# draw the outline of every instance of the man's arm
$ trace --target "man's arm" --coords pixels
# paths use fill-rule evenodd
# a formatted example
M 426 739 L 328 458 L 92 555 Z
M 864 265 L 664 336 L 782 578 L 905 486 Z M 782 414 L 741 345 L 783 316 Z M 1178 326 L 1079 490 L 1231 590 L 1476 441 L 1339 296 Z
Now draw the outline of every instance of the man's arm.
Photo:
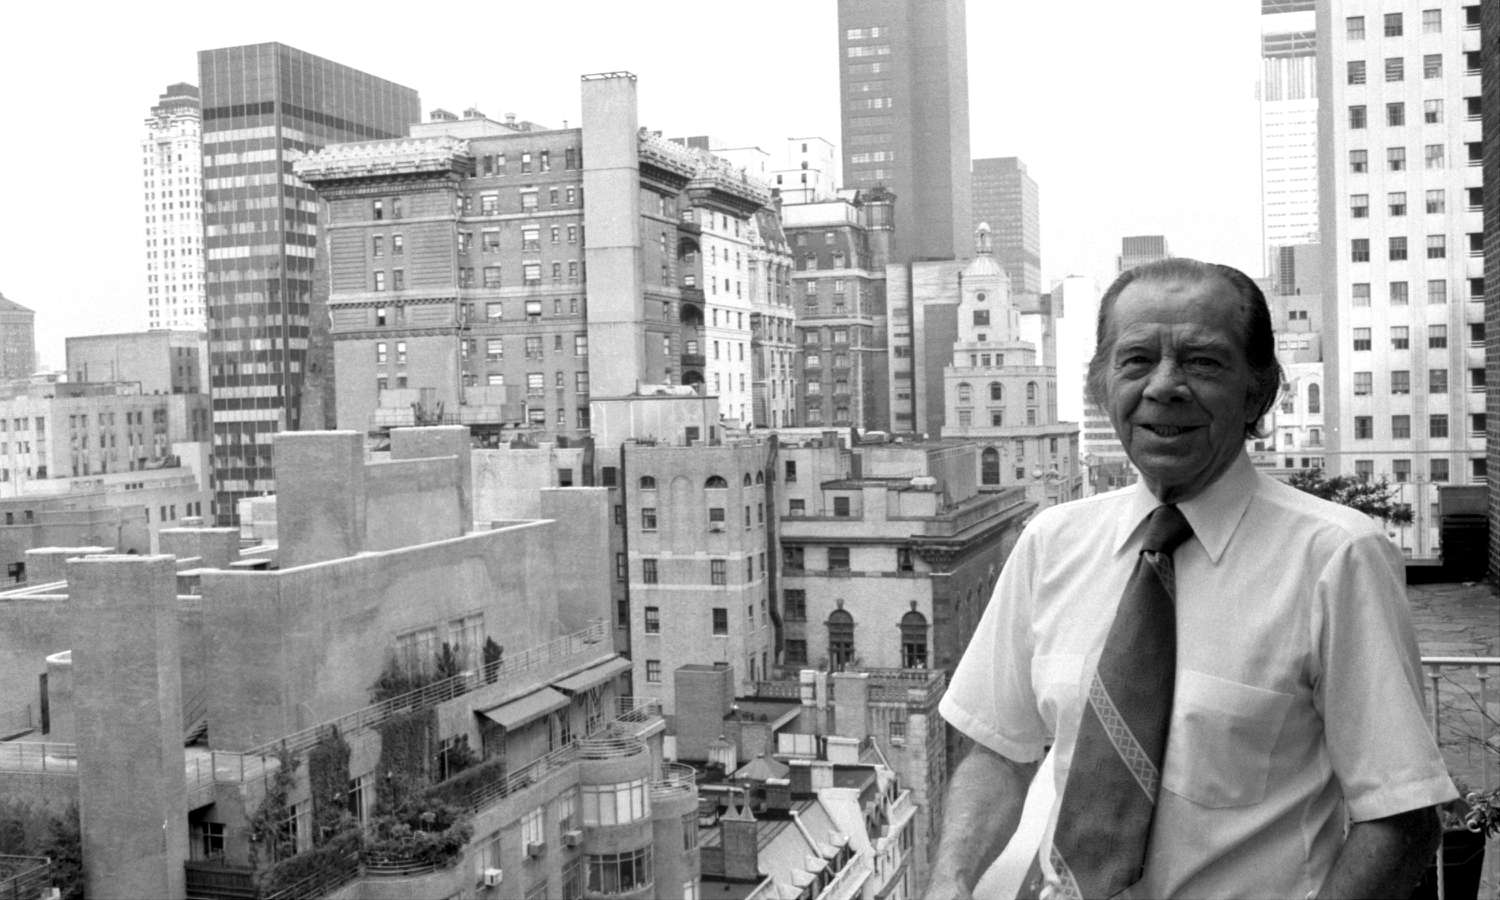
M 1328 878 L 1317 896 L 1322 900 L 1337 898 L 1409 898 L 1420 878 L 1425 864 L 1430 861 L 1441 838 L 1438 819 L 1433 808 L 1428 807 L 1397 814 L 1389 817 L 1353 823 Z
M 953 774 L 948 792 L 939 850 L 924 900 L 968 900 L 975 884 L 1007 844 L 1019 822 L 1028 790 L 1039 764 L 1016 762 L 976 743 Z

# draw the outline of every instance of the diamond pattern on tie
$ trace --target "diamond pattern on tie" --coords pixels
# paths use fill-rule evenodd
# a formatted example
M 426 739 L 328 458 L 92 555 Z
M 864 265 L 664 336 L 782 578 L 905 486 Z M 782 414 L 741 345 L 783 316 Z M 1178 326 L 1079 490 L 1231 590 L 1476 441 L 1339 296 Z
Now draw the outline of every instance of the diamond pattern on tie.
M 1159 784 L 1159 770 L 1156 764 L 1146 753 L 1115 705 L 1102 681 L 1096 675 L 1091 682 L 1089 693 L 1089 701 L 1119 755 L 1149 800 L 1154 804 Z

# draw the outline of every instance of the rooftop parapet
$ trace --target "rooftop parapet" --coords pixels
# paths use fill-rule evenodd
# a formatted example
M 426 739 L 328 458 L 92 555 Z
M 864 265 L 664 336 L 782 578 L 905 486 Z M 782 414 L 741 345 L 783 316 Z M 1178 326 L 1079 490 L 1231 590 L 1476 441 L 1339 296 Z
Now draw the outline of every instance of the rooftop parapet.
M 432 174 L 472 174 L 473 160 L 467 140 L 444 136 L 335 144 L 311 153 L 294 163 L 294 172 L 305 181 L 311 183 L 397 175 Z

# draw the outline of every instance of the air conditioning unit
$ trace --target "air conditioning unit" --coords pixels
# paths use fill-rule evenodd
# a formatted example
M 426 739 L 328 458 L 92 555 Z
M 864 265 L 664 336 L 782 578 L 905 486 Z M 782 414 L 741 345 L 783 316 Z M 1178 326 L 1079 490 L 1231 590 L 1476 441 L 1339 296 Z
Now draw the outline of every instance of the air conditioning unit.
M 547 846 L 544 841 L 533 841 L 526 844 L 526 855 L 533 858 L 543 855 Z
M 499 868 L 486 868 L 483 873 L 483 883 L 485 887 L 491 887 L 498 886 L 503 881 L 503 870 Z
M 711 522 L 709 525 L 709 531 L 714 532 L 721 532 L 725 531 L 725 524 L 721 522 Z
M 562 842 L 565 847 L 578 847 L 581 842 L 582 834 L 581 830 L 567 830 L 562 833 Z

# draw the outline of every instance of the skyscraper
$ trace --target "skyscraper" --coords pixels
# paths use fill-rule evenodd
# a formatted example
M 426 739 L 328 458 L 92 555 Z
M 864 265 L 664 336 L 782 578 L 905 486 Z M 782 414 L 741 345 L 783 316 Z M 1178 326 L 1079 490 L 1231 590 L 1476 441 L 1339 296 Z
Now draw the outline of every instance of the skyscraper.
M 846 188 L 886 187 L 896 195 L 892 262 L 963 258 L 973 255 L 971 206 L 965 0 L 838 0 L 843 181 Z
M 146 120 L 146 134 L 141 143 L 145 216 L 145 255 L 147 276 L 145 322 L 149 329 L 204 329 L 204 301 L 203 209 L 201 178 L 201 105 L 198 87 L 185 83 L 169 84 Z
M 1041 293 L 1039 196 L 1037 184 L 1029 175 L 1023 162 L 1015 157 L 974 159 L 972 175 L 972 206 L 973 228 L 987 223 L 993 236 L 994 258 L 1009 276 L 1011 296 L 1017 300 Z
M 367 140 L 400 136 L 421 115 L 416 91 L 277 43 L 201 51 L 204 242 L 211 392 L 214 406 L 214 472 L 218 520 L 234 521 L 236 499 L 274 489 L 271 435 L 300 427 L 313 307 L 322 304 L 314 289 L 313 266 L 318 235 L 317 194 L 291 174 L 291 164 L 299 155 L 332 142 Z
M 1399 485 L 1401 502 L 1411 503 L 1415 524 L 1401 528 L 1397 538 L 1409 556 L 1437 555 L 1437 486 L 1485 480 L 1484 251 L 1479 29 L 1480 5 L 1451 0 L 1416 6 L 1391 0 L 1337 0 L 1318 5 L 1320 125 L 1319 164 L 1327 450 L 1328 467 L 1337 474 L 1386 476 Z
M 19 380 L 29 378 L 36 370 L 36 351 L 35 346 L 34 311 L 5 297 L 0 293 L 0 380 Z
M 1315 0 L 1262 0 L 1262 77 L 1259 90 L 1260 112 L 1263 256 L 1268 272 L 1278 272 L 1280 261 L 1276 248 L 1317 241 L 1318 229 L 1318 156 Z

